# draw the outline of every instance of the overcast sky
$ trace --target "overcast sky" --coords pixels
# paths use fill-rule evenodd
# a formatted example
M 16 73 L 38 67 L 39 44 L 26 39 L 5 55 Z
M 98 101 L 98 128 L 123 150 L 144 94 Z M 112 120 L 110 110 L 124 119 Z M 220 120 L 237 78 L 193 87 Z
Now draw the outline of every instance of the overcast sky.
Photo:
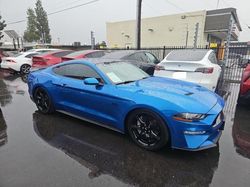
M 94 3 L 84 6 L 52 15 L 48 17 L 53 42 L 58 42 L 59 39 L 62 44 L 70 44 L 75 41 L 79 41 L 82 43 L 90 43 L 90 30 L 95 31 L 96 42 L 106 41 L 106 22 L 118 21 L 122 20 L 135 19 L 136 11 L 136 0 L 100 0 Z M 218 0 L 143 0 L 142 17 L 150 17 L 171 14 L 181 13 L 191 11 L 216 9 L 217 3 Z M 7 23 L 13 22 L 25 19 L 26 15 L 26 11 L 29 7 L 34 8 L 36 0 L 0 0 L 0 13 Z M 240 41 L 250 41 L 250 29 L 246 26 L 250 24 L 250 14 L 249 10 L 250 4 L 250 0 L 220 0 L 219 8 L 232 7 L 237 8 L 237 12 L 243 29 L 240 36 Z M 48 13 L 54 12 L 62 9 L 81 4 L 91 1 L 92 0 L 42 0 L 43 6 Z M 22 23 L 8 25 L 7 29 L 15 29 L 21 36 L 26 28 L 26 22 L 20 22 Z

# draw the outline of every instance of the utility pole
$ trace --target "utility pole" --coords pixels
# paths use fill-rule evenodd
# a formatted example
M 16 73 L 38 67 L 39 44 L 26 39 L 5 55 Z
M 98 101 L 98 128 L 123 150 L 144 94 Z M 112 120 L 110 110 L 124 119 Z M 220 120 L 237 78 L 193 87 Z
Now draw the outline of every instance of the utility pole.
M 136 49 L 139 50 L 140 50 L 141 46 L 141 14 L 142 0 L 137 0 L 137 6 L 136 21 Z
M 220 8 L 219 7 L 220 0 L 217 0 L 217 5 L 216 9 Z

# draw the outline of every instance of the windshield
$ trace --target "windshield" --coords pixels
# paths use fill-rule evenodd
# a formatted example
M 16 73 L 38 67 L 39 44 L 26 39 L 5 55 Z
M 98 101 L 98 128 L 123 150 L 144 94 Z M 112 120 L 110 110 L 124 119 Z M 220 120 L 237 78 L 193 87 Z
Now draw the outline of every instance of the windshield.
M 114 62 L 110 63 L 105 63 L 97 64 L 97 65 L 102 72 L 105 73 L 108 78 L 115 84 L 124 84 L 149 77 L 149 75 L 137 67 L 128 63 L 122 62 Z

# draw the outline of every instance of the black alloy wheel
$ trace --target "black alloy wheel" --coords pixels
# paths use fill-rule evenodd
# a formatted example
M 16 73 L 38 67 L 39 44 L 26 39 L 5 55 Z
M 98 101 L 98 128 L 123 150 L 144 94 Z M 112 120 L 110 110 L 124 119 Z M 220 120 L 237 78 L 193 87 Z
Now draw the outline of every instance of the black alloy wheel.
M 48 114 L 54 112 L 54 108 L 53 107 L 52 102 L 47 92 L 42 88 L 37 88 L 35 91 L 34 96 L 34 100 L 38 109 L 41 113 Z
M 148 110 L 138 110 L 132 113 L 128 118 L 127 122 L 127 126 L 128 132 L 130 136 L 136 144 L 148 150 L 157 150 L 161 148 L 166 145 L 169 141 L 169 133 L 165 123 L 164 122 L 158 115 Z
M 23 64 L 20 69 L 20 72 L 23 74 L 28 74 L 30 71 L 31 66 L 27 64 Z

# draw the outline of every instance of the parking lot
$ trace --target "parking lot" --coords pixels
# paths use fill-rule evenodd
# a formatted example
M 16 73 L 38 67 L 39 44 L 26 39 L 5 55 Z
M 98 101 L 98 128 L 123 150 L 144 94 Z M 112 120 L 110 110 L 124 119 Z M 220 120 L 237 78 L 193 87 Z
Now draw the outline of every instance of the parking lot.
M 242 121 L 246 123 L 249 117 L 249 112 L 247 108 L 236 108 L 237 96 L 239 88 L 239 84 L 231 84 L 229 90 L 231 93 L 227 99 L 225 110 L 226 122 L 225 129 L 219 142 L 218 147 L 198 152 L 190 152 L 175 150 L 171 150 L 166 148 L 157 152 L 150 152 L 142 149 L 137 146 L 126 136 L 68 116 L 58 113 L 51 115 L 43 115 L 38 112 L 36 106 L 30 99 L 27 90 L 27 86 L 22 77 L 1 72 L 0 75 L 0 102 L 1 106 L 0 125 L 0 186 L 98 186 L 191 186 L 248 186 L 250 182 L 250 165 L 249 154 L 246 149 L 234 145 L 236 139 L 240 140 L 241 133 L 231 130 Z M 236 110 L 236 122 L 233 121 Z

